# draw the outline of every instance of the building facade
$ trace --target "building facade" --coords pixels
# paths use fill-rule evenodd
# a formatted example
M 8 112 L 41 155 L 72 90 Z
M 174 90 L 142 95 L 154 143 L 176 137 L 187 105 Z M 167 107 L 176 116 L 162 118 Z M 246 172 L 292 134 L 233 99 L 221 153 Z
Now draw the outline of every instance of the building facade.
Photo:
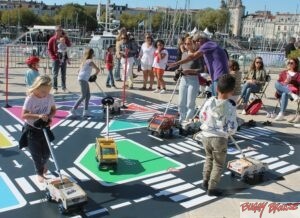
M 245 10 L 245 5 L 244 7 L 241 0 L 227 0 L 225 4 L 225 6 L 228 10 L 229 12 L 229 19 L 228 32 L 229 32 L 234 36 L 239 36 L 241 35 L 242 25 L 242 17 L 244 16 Z M 221 7 L 223 7 L 224 5 L 224 1 L 221 1 Z

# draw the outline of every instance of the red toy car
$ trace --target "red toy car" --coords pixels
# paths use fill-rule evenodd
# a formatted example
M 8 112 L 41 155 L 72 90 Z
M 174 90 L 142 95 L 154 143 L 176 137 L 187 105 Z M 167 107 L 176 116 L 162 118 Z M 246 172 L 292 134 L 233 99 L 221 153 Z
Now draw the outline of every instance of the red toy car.
M 162 137 L 167 134 L 170 136 L 172 135 L 173 131 L 172 127 L 175 126 L 175 117 L 176 116 L 172 115 L 155 114 L 151 119 L 148 126 L 148 130 L 152 132 L 151 133 L 152 135 L 156 133 L 158 136 Z

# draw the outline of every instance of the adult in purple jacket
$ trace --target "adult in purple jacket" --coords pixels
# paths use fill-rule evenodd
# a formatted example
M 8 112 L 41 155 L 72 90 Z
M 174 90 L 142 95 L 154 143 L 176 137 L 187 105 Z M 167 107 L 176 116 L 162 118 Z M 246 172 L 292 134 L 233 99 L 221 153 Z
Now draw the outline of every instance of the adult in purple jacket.
M 190 54 L 187 58 L 173 63 L 169 63 L 168 65 L 170 68 L 186 63 L 190 61 L 202 57 L 200 56 L 204 56 L 205 63 L 211 78 L 212 82 L 212 89 L 213 93 L 212 93 L 215 97 L 216 93 L 216 90 L 217 84 L 219 77 L 225 74 L 229 73 L 228 60 L 228 56 L 223 48 L 222 48 L 215 42 L 210 40 L 208 36 L 203 32 L 198 32 L 194 34 L 193 39 L 195 43 L 197 50 L 195 53 Z

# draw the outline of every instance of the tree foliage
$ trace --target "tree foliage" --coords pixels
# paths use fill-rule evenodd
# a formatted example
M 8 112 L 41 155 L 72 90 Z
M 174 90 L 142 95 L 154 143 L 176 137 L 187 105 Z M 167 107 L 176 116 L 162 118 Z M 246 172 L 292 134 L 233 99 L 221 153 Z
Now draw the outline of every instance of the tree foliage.
M 136 14 L 138 15 L 134 15 L 127 13 L 122 13 L 120 17 L 120 20 L 121 26 L 126 28 L 127 29 L 132 31 L 133 30 L 139 26 L 137 25 L 141 22 L 146 20 L 147 16 L 146 14 L 142 13 Z
M 225 9 L 216 9 L 208 8 L 206 9 L 201 10 L 196 14 L 195 19 L 195 21 L 198 25 L 203 31 L 206 27 L 207 28 L 212 32 L 221 31 L 221 32 L 224 31 L 227 24 L 229 18 L 228 13 L 229 12 Z
M 35 23 L 39 23 L 39 17 L 33 13 L 30 9 L 26 8 L 19 8 L 8 11 L 8 10 L 2 12 L 1 16 L 1 20 L 3 24 L 5 24 L 9 26 L 19 26 L 17 25 L 24 26 L 29 26 Z

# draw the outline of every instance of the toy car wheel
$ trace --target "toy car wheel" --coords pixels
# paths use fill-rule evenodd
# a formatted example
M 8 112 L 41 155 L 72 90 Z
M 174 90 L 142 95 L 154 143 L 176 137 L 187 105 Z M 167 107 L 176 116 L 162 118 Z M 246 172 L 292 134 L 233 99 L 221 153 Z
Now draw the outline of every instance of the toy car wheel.
M 58 209 L 60 214 L 65 214 L 67 210 L 65 209 L 62 202 L 60 201 L 58 205 Z
M 45 195 L 47 201 L 50 202 L 52 201 L 52 199 L 51 195 L 49 191 L 47 191 L 46 193 L 46 197 Z

